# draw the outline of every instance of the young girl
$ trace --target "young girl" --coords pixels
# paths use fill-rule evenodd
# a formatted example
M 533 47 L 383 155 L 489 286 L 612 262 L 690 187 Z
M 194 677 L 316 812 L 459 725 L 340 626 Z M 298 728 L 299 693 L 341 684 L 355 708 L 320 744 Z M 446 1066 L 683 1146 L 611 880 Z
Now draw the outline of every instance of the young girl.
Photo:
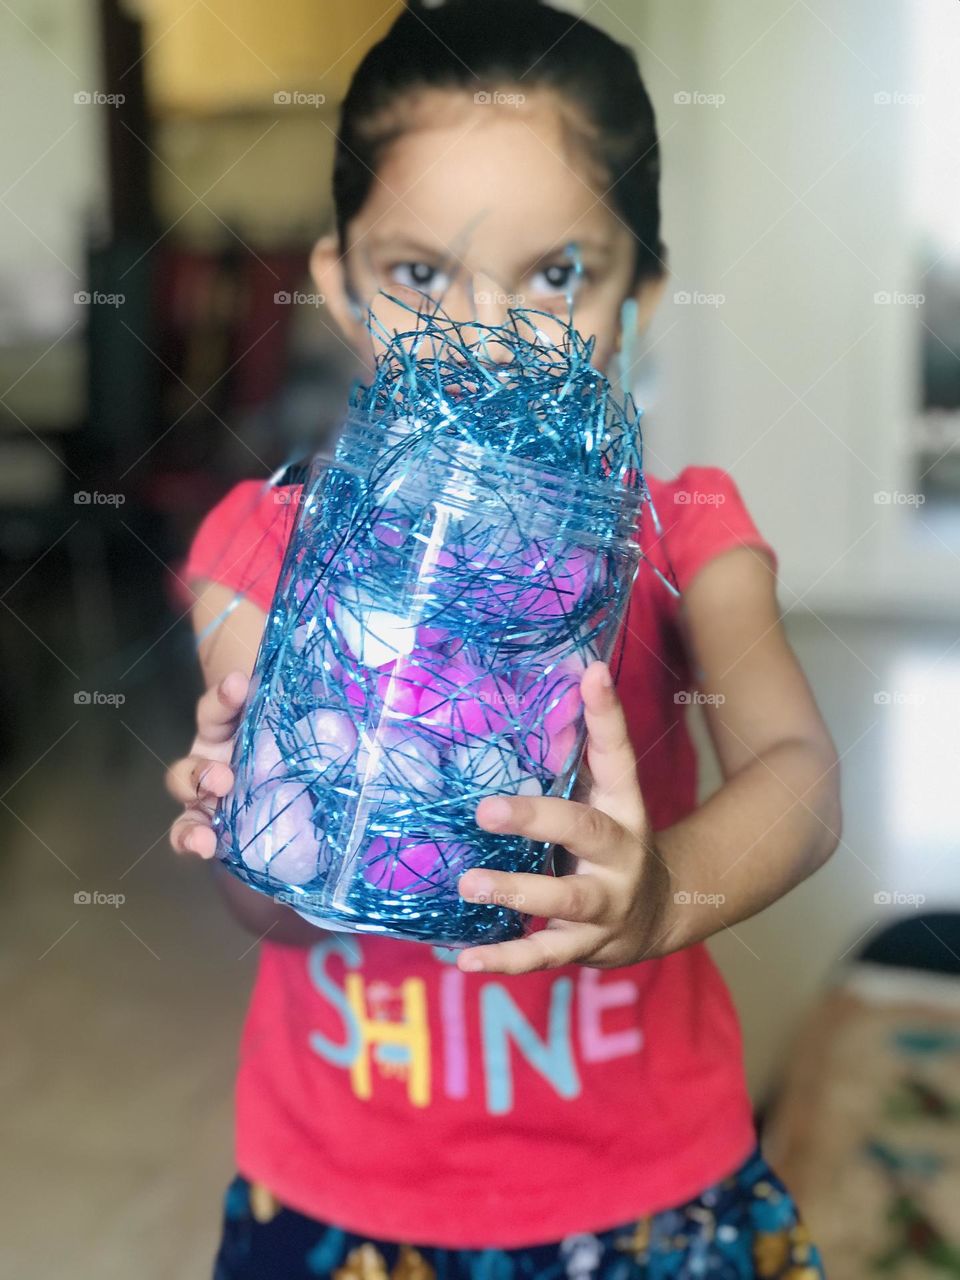
M 665 532 L 659 541 L 645 522 L 641 542 L 651 561 L 671 564 L 682 594 L 678 602 L 649 571 L 640 571 L 615 661 L 590 665 L 583 679 L 591 789 L 587 801 L 495 796 L 476 809 L 482 827 L 560 843 L 577 859 L 573 875 L 464 874 L 458 887 L 467 898 L 517 894 L 541 927 L 522 939 L 460 951 L 319 929 L 213 866 L 232 909 L 261 940 L 258 976 L 242 1039 L 237 1096 L 237 1175 L 228 1192 L 216 1277 L 239 1277 L 512 1277 L 777 1276 L 815 1280 L 822 1267 L 787 1190 L 760 1155 L 744 1078 L 737 1016 L 703 940 L 772 903 L 825 862 L 839 840 L 837 756 L 780 624 L 775 591 L 776 558 L 721 468 L 689 466 L 674 480 L 646 477 Z M 602 369 L 653 313 L 666 277 L 659 225 L 658 146 L 653 112 L 633 57 L 596 28 L 532 0 L 455 0 L 406 11 L 359 67 L 343 107 L 334 178 L 336 233 L 316 244 L 311 270 L 345 341 L 371 362 L 370 308 L 387 332 L 410 322 L 380 291 L 485 324 L 502 324 L 511 305 L 565 314 L 573 287 L 577 329 L 596 338 L 595 365 Z M 202 523 L 188 560 L 205 683 L 192 753 L 170 769 L 170 789 L 186 806 L 171 835 L 175 849 L 212 858 L 211 812 L 231 786 L 230 749 L 295 510 L 296 491 L 251 481 L 237 486 Z M 698 689 L 726 782 L 697 808 L 695 757 L 684 714 Z

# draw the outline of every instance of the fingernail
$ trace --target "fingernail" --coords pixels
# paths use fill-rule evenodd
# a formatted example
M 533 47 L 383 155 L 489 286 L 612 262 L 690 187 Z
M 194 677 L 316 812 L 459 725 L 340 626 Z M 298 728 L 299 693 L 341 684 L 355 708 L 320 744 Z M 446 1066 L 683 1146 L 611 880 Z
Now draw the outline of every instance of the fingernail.
M 494 883 L 489 877 L 481 874 L 472 874 L 467 878 L 466 893 L 472 898 L 483 899 L 491 897 L 494 887 Z
M 478 956 L 463 956 L 458 964 L 461 970 L 472 972 L 482 971 L 484 968 L 484 961 Z
M 603 687 L 609 689 L 613 689 L 613 680 L 609 668 L 606 664 L 603 664 L 600 678 L 600 682 Z
M 501 797 L 492 797 L 485 800 L 484 820 L 496 823 L 502 823 L 508 821 L 511 815 L 511 806 L 509 801 Z
M 197 795 L 199 796 L 204 780 L 214 766 L 211 764 L 206 767 L 201 773 L 198 778 L 197 785 Z

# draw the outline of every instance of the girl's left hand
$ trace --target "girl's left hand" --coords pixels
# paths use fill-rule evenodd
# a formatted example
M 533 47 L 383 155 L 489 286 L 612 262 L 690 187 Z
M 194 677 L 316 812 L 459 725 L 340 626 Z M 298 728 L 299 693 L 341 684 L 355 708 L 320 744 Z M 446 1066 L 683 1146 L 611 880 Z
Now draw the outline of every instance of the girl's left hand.
M 577 860 L 572 874 L 548 875 L 474 868 L 460 876 L 459 891 L 466 900 L 506 905 L 549 922 L 545 927 L 520 939 L 463 949 L 456 960 L 460 970 L 518 974 L 576 963 L 603 968 L 619 967 L 655 956 L 669 929 L 664 927 L 671 878 L 651 832 L 637 776 L 636 759 L 629 739 L 624 714 L 606 664 L 596 662 L 587 667 L 581 685 L 587 731 L 586 759 L 590 778 L 589 803 L 546 797 L 499 796 L 482 799 L 476 813 L 478 824 L 490 832 L 518 835 L 562 845 Z

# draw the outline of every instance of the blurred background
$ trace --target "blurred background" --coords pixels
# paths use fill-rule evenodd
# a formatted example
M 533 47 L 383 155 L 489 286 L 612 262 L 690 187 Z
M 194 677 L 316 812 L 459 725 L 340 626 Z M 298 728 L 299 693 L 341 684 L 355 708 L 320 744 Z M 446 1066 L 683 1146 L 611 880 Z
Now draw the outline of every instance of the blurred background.
M 0 686 L 0 974 L 5 1000 L 3 1147 L 10 1164 L 0 1237 L 4 1274 L 31 1277 L 207 1276 L 231 1162 L 232 1075 L 256 947 L 226 916 L 204 871 L 170 854 L 163 767 L 188 746 L 199 683 L 179 567 L 198 520 L 239 477 L 264 477 L 331 431 L 354 368 L 305 272 L 311 242 L 331 225 L 329 176 L 338 104 L 355 63 L 400 7 L 383 0 L 1 0 L 0 68 L 5 124 L 0 142 Z M 636 49 L 659 115 L 664 157 L 664 224 L 673 273 L 663 308 L 631 371 L 647 416 L 647 466 L 666 479 L 690 461 L 728 468 L 781 559 L 780 598 L 789 632 L 843 756 L 844 842 L 826 868 L 773 908 L 711 942 L 741 1011 L 751 1084 L 768 1154 L 793 1188 L 836 1277 L 960 1275 L 960 807 L 960 7 L 952 0 L 857 0 L 585 0 L 564 4 Z M 693 707 L 707 794 L 719 778 Z

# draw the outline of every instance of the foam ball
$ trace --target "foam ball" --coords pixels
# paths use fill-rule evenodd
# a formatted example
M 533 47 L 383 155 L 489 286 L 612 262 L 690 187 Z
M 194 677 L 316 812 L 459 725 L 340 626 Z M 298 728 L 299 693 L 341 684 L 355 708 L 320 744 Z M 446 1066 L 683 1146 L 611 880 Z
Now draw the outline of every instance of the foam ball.
M 266 874 L 278 881 L 290 884 L 305 884 L 317 876 L 321 840 L 312 821 L 314 804 L 307 789 L 297 782 L 270 783 L 254 792 L 252 803 L 240 811 L 237 818 L 237 844 L 244 863 L 251 870 Z
M 297 767 L 309 769 L 321 775 L 333 765 L 343 764 L 353 756 L 357 742 L 357 733 L 350 718 L 341 712 L 326 707 L 311 712 L 296 722 L 291 732 L 296 744 L 293 760 Z
M 577 728 L 573 725 L 567 725 L 554 733 L 544 730 L 532 731 L 523 740 L 523 749 L 528 761 L 537 769 L 555 776 L 561 774 L 572 761 L 571 757 L 577 742 Z
M 579 678 L 563 671 L 555 671 L 548 674 L 544 672 L 534 673 L 523 678 L 519 692 L 522 724 L 532 730 L 542 727 L 550 734 L 554 734 L 577 719 L 583 706 Z
M 261 783 L 274 776 L 279 777 L 285 772 L 284 762 L 275 736 L 269 726 L 263 725 L 257 732 L 254 738 L 252 752 L 252 781 L 254 785 Z
M 450 759 L 467 786 L 479 792 L 538 796 L 542 795 L 542 786 L 538 779 L 523 770 L 516 754 L 507 747 L 499 745 L 460 745 L 455 748 Z
M 505 732 L 516 704 L 516 693 L 504 677 L 488 673 L 476 665 L 463 659 L 455 659 L 447 665 L 425 686 L 421 695 L 418 720 L 451 741 L 463 742 L 472 737 L 487 737 Z
M 406 618 L 376 606 L 369 595 L 351 588 L 346 597 L 334 600 L 334 616 L 348 650 L 365 666 L 375 668 L 411 653 L 416 639 L 416 628 Z
M 385 803 L 402 803 L 416 799 L 433 800 L 440 794 L 443 784 L 439 753 L 432 743 L 405 727 L 387 726 L 371 739 L 361 739 L 356 758 L 357 782 L 364 792 Z
M 449 884 L 467 865 L 468 849 L 464 844 L 453 841 L 426 840 L 415 837 L 392 837 L 377 836 L 370 843 L 363 856 L 361 865 L 364 877 L 371 885 L 381 890 L 405 893 L 415 893 L 441 888 Z

